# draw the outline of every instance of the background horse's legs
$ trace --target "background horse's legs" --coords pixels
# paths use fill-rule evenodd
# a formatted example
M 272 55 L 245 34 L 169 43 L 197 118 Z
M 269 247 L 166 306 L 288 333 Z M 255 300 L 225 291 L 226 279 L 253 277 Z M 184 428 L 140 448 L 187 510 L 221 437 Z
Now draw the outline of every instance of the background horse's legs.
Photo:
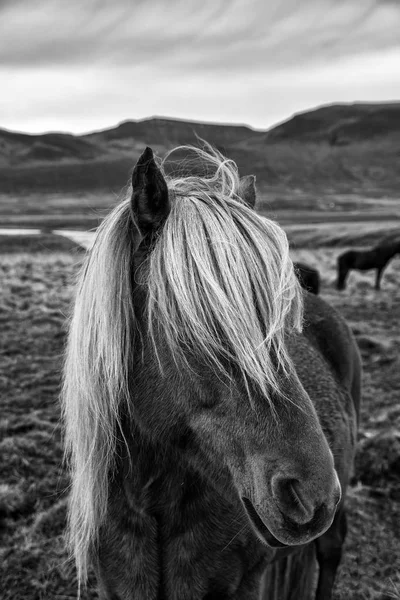
M 380 290 L 380 283 L 383 272 L 386 266 L 385 264 L 383 267 L 377 269 L 376 279 L 375 286 L 375 290 Z
M 343 257 L 339 257 L 337 261 L 337 272 L 338 270 L 337 289 L 339 290 L 343 290 L 345 289 L 346 281 L 347 276 L 350 269 L 349 268 L 343 259 Z
M 328 531 L 316 540 L 316 554 L 320 569 L 316 594 L 316 600 L 330 600 L 332 593 L 335 578 L 342 554 L 342 549 L 347 531 L 346 515 L 343 505 L 336 514 L 334 521 Z
M 349 270 L 350 269 L 344 268 L 342 267 L 338 274 L 337 289 L 340 290 L 344 290 L 346 286 L 346 280 Z

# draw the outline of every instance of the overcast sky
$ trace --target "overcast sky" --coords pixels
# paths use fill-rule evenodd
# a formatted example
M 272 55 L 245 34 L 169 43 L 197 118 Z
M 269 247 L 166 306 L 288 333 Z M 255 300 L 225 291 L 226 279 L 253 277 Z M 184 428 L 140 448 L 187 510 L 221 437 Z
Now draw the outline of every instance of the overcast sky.
M 383 101 L 400 99 L 400 0 L 0 0 L 0 127 L 31 132 L 54 130 L 83 132 L 112 126 L 123 120 L 144 118 L 156 115 L 196 120 L 242 123 L 265 129 L 297 112 L 327 103 L 361 101 Z

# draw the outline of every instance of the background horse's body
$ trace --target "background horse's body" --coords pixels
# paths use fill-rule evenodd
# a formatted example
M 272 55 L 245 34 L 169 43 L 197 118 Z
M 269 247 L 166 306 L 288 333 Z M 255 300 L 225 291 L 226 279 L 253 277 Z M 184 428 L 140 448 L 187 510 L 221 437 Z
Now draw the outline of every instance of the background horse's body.
M 350 250 L 345 252 L 338 257 L 337 263 L 338 273 L 337 288 L 341 290 L 345 289 L 346 283 L 346 279 L 350 270 L 353 269 L 361 271 L 375 269 L 377 269 L 375 285 L 376 290 L 380 290 L 380 283 L 383 272 L 389 262 L 396 254 L 400 253 L 400 242 L 398 241 L 386 241 L 369 250 Z
M 216 153 L 196 153 L 215 167 L 215 175 L 207 178 L 191 177 L 165 181 L 150 149 L 145 150 L 132 175 L 132 198 L 121 203 L 103 223 L 81 275 L 67 353 L 63 399 L 67 446 L 71 455 L 73 471 L 70 517 L 70 534 L 81 582 L 85 582 L 89 565 L 94 565 L 103 600 L 208 600 L 309 599 L 319 561 L 317 600 L 329 600 L 345 534 L 344 497 L 353 462 L 360 388 L 360 360 L 350 329 L 332 308 L 298 287 L 285 234 L 278 225 L 254 213 L 254 178 L 238 179 L 236 167 Z

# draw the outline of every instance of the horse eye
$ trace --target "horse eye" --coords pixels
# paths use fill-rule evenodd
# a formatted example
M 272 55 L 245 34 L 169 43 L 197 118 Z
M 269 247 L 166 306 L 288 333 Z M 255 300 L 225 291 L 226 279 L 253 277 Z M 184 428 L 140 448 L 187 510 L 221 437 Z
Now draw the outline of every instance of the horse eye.
M 201 409 L 205 409 L 209 410 L 215 408 L 218 404 L 218 399 L 215 395 L 211 395 L 206 397 L 201 398 L 200 403 L 199 401 L 199 406 Z

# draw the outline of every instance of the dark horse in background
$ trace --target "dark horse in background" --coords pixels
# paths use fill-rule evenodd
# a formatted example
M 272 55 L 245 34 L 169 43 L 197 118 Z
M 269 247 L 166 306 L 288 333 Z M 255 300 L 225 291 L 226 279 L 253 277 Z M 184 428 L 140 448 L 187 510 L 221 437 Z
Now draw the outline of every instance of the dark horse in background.
M 319 273 L 317 269 L 306 264 L 301 262 L 294 262 L 295 272 L 302 287 L 313 294 L 318 295 L 320 288 L 320 277 Z
M 337 262 L 338 277 L 337 282 L 337 289 L 341 290 L 345 289 L 346 283 L 346 279 L 350 270 L 354 269 L 362 271 L 377 269 L 375 285 L 375 290 L 380 290 L 380 283 L 383 272 L 389 262 L 396 254 L 400 253 L 400 239 L 395 240 L 385 240 L 370 250 L 350 250 L 345 252 L 338 257 Z
M 345 494 L 353 464 L 360 396 L 360 358 L 352 333 L 340 315 L 322 300 L 308 293 L 304 299 L 294 271 L 285 234 L 277 224 L 256 214 L 252 206 L 255 196 L 254 177 L 239 178 L 236 165 L 206 145 L 206 150 L 185 148 L 207 166 L 206 176 L 169 177 L 147 147 L 133 170 L 131 194 L 104 219 L 80 275 L 66 354 L 63 396 L 67 451 L 71 464 L 72 485 L 69 513 L 69 534 L 81 585 L 86 583 L 88 572 L 94 569 L 102 600 L 274 600 L 330 599 L 346 531 Z

